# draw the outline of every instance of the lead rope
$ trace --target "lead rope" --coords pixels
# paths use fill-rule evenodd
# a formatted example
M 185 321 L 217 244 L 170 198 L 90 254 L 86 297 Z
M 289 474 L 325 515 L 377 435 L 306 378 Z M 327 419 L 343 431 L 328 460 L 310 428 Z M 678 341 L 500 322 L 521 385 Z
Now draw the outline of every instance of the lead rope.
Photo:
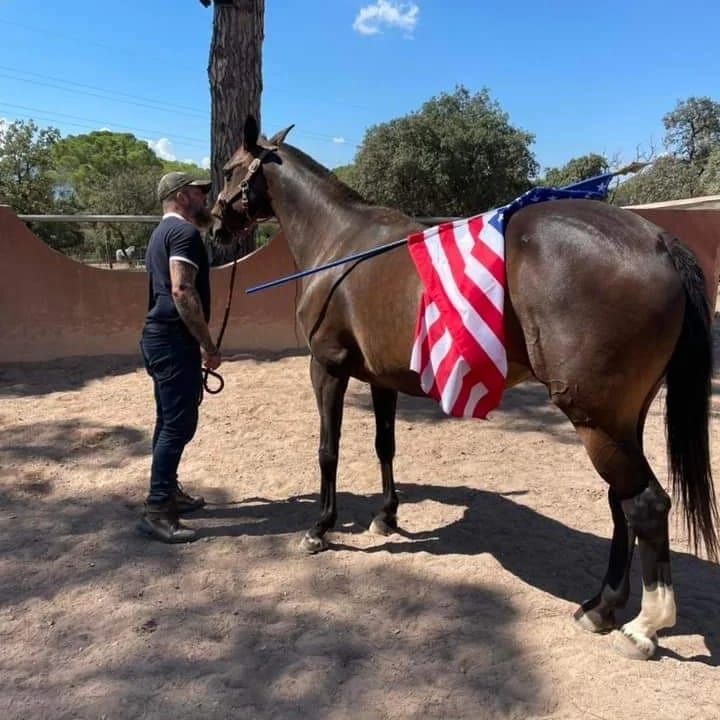
M 229 316 L 240 249 L 239 237 L 236 241 L 236 246 L 230 280 L 226 305 L 223 320 L 216 344 L 216 347 L 219 353 L 229 317 Z M 214 395 L 222 391 L 224 387 L 224 380 L 221 374 L 213 370 L 207 368 L 203 368 L 203 383 L 198 403 L 201 404 L 203 399 L 203 390 L 209 394 Z M 218 381 L 217 387 L 213 388 L 210 386 L 208 380 L 210 375 Z

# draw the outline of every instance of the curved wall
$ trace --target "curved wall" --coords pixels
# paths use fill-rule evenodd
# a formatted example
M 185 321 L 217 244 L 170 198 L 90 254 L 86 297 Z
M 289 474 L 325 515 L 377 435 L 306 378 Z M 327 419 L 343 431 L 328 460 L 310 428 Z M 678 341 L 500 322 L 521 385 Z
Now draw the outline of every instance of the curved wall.
M 139 337 L 147 307 L 147 276 L 143 271 L 94 269 L 53 250 L 35 236 L 10 208 L 0 205 L 0 254 L 4 279 L 0 284 L 0 362 L 48 360 L 63 357 L 137 353 Z M 295 272 L 295 266 L 282 235 L 278 233 L 268 245 L 239 261 L 236 276 L 230 316 L 223 341 L 224 351 L 283 351 L 305 347 L 294 321 L 296 282 L 292 282 L 251 295 L 244 294 L 246 288 Z M 212 269 L 213 296 L 211 330 L 217 338 L 226 305 L 231 269 L 230 265 Z
M 51 249 L 34 235 L 9 207 L 0 206 L 0 254 L 3 270 L 0 285 L 0 362 L 41 361 L 64 357 L 138 353 L 139 335 L 147 305 L 147 275 L 140 271 L 95 269 L 74 261 Z M 280 232 L 269 244 L 239 261 L 230 316 L 223 343 L 225 352 L 262 351 L 277 352 L 306 348 L 295 322 L 296 281 L 251 295 L 244 294 L 246 288 L 293 273 L 296 269 L 283 236 Z M 639 208 L 633 210 L 683 239 L 698 255 L 706 275 L 709 296 L 715 300 L 720 269 L 720 210 L 681 210 L 669 208 Z M 212 270 L 213 303 L 211 330 L 217 336 L 226 305 L 231 269 L 230 265 Z

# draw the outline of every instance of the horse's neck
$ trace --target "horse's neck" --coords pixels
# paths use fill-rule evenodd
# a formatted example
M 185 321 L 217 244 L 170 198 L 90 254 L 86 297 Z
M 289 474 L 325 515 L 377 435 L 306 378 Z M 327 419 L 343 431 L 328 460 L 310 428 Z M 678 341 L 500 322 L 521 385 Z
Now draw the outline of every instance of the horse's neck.
M 334 258 L 337 253 L 337 239 L 342 228 L 346 228 L 348 224 L 347 216 L 354 212 L 350 203 L 342 203 L 329 192 L 327 179 L 318 175 L 311 169 L 295 164 L 287 168 L 280 166 L 275 173 L 266 175 L 276 217 L 283 231 L 291 253 L 299 269 L 309 269 Z

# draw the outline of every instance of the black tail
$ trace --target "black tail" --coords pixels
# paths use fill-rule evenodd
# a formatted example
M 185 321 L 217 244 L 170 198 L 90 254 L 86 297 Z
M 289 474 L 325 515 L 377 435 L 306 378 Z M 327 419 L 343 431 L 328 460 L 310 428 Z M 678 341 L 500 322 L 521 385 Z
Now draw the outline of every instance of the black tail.
M 682 279 L 686 300 L 685 312 L 681 333 L 667 369 L 666 382 L 667 387 L 665 421 L 667 445 L 674 498 L 682 498 L 685 521 L 692 546 L 697 555 L 701 539 L 711 560 L 717 560 L 720 546 L 715 528 L 718 523 L 718 512 L 710 464 L 709 441 L 709 418 L 713 356 L 711 323 L 712 315 L 706 296 L 704 275 L 695 257 L 679 240 L 666 243 L 673 263 Z

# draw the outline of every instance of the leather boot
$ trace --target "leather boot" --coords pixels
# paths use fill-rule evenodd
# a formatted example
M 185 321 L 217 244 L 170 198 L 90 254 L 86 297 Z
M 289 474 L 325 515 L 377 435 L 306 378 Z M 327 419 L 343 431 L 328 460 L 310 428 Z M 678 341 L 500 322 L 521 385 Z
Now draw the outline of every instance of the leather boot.
M 196 531 L 180 523 L 178 511 L 173 501 L 160 504 L 146 504 L 137 528 L 143 533 L 153 538 L 166 543 L 184 543 L 191 542 L 197 539 Z
M 174 492 L 174 501 L 178 514 L 184 514 L 196 511 L 204 507 L 206 503 L 203 497 L 195 497 L 185 492 L 181 484 L 178 481 L 178 485 Z

